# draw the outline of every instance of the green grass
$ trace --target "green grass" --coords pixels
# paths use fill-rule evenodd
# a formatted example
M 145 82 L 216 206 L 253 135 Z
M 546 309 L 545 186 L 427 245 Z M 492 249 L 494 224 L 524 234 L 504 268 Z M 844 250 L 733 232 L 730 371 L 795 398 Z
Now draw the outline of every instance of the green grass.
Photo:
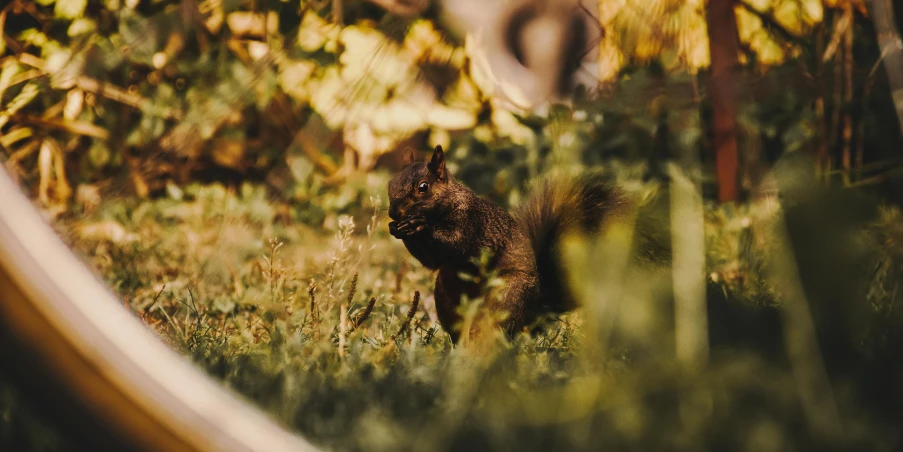
M 892 406 L 901 394 L 894 354 L 900 324 L 893 313 L 903 239 L 900 212 L 885 208 L 877 221 L 859 222 L 826 247 L 861 250 L 874 266 L 850 277 L 859 298 L 844 300 L 867 314 L 868 331 L 848 339 L 831 336 L 850 331 L 820 313 L 818 300 L 809 298 L 831 386 L 819 394 L 820 406 L 839 412 L 839 424 L 814 419 L 805 395 L 813 392 L 784 351 L 782 337 L 796 337 L 797 328 L 782 329 L 779 293 L 764 269 L 777 240 L 770 232 L 776 206 L 766 203 L 744 208 L 706 209 L 707 272 L 715 309 L 710 312 L 711 359 L 703 369 L 688 369 L 675 359 L 670 299 L 658 296 L 669 288 L 669 275 L 632 267 L 618 287 L 598 289 L 589 298 L 609 302 L 603 316 L 578 311 L 554 320 L 543 333 L 506 342 L 496 335 L 493 347 L 453 346 L 431 313 L 432 278 L 387 231 L 382 198 L 384 180 L 375 177 L 349 209 L 337 212 L 326 209 L 322 227 L 307 226 L 291 208 L 271 201 L 251 186 L 232 191 L 216 185 L 190 188 L 181 199 L 108 201 L 96 210 L 56 221 L 60 234 L 98 271 L 143 323 L 213 376 L 316 444 L 336 450 L 496 450 L 675 449 L 764 450 L 834 449 L 883 450 L 895 441 L 897 412 Z M 591 255 L 583 270 L 604 269 L 607 263 Z M 788 229 L 803 228 L 788 210 Z M 807 249 L 796 248 L 797 260 L 806 263 Z M 803 280 L 806 295 L 820 294 Z M 412 302 L 419 291 L 418 310 L 411 312 Z M 883 385 L 877 395 L 868 391 L 873 385 Z M 820 222 L 825 234 L 833 223 Z

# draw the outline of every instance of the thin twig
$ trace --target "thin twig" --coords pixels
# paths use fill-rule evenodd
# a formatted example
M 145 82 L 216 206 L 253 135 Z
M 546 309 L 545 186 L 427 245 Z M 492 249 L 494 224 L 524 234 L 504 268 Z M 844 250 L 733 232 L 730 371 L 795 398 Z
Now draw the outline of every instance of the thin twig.
M 844 35 L 852 22 L 852 8 L 847 8 L 835 25 L 831 40 L 828 45 L 822 57 L 822 62 L 826 63 L 832 59 L 840 44 Z
M 40 118 L 28 115 L 14 115 L 13 118 L 19 123 L 24 124 L 49 127 L 59 129 L 71 133 L 93 137 L 102 140 L 107 140 L 109 137 L 109 131 L 103 128 L 87 122 L 61 119 Z

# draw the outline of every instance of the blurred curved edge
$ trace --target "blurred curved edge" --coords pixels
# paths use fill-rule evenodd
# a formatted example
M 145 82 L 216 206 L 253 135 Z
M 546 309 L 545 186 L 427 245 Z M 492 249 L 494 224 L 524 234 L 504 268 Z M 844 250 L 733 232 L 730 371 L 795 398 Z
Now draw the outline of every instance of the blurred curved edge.
M 46 223 L 4 170 L 0 169 L 0 325 L 4 357 L 16 357 L 2 365 L 22 377 L 54 382 L 56 388 L 47 388 L 49 392 L 59 391 L 79 405 L 65 411 L 72 413 L 84 412 L 110 433 L 134 449 L 167 451 L 194 450 L 243 451 L 316 450 L 310 443 L 280 427 L 261 412 L 225 389 L 167 346 L 124 308 L 101 281 L 79 260 Z

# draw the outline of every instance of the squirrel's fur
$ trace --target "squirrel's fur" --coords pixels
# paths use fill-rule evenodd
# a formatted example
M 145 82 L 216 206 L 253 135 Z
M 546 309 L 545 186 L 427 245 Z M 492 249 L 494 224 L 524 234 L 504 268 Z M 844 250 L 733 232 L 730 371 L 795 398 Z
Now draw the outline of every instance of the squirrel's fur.
M 459 318 L 457 311 L 462 294 L 474 298 L 480 295 L 480 288 L 476 283 L 460 278 L 459 273 L 475 275 L 478 270 L 474 261 L 485 247 L 491 251 L 490 267 L 504 282 L 505 293 L 487 307 L 508 314 L 503 326 L 510 336 L 515 334 L 545 313 L 566 311 L 575 308 L 577 304 L 565 281 L 559 251 L 561 239 L 570 232 L 593 233 L 600 231 L 608 219 L 617 217 L 632 205 L 618 187 L 597 176 L 559 177 L 545 180 L 533 187 L 525 203 L 512 215 L 477 195 L 447 172 L 443 150 L 437 146 L 430 162 L 410 163 L 389 182 L 389 199 L 390 233 L 403 241 L 408 251 L 426 267 L 438 271 L 435 288 L 436 309 L 441 324 L 456 343 L 459 336 L 455 328 Z
M 626 196 L 615 184 L 596 174 L 585 173 L 578 176 L 565 177 L 561 176 L 543 179 L 530 190 L 528 198 L 513 214 L 521 229 L 528 237 L 534 253 L 540 285 L 541 306 L 545 312 L 564 312 L 577 307 L 577 302 L 569 289 L 560 253 L 561 240 L 571 232 L 590 236 L 600 233 L 602 228 L 612 220 L 626 214 L 632 205 Z

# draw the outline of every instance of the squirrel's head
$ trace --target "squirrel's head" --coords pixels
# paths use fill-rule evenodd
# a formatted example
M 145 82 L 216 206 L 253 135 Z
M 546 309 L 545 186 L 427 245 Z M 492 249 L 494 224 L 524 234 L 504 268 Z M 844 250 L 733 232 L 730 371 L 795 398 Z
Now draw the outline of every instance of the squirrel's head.
M 410 216 L 420 216 L 431 217 L 438 211 L 444 199 L 443 195 L 450 187 L 451 179 L 446 167 L 445 156 L 442 147 L 437 145 L 429 162 L 414 162 L 413 152 L 409 151 L 405 159 L 408 165 L 397 174 L 389 183 L 389 218 L 398 221 Z

